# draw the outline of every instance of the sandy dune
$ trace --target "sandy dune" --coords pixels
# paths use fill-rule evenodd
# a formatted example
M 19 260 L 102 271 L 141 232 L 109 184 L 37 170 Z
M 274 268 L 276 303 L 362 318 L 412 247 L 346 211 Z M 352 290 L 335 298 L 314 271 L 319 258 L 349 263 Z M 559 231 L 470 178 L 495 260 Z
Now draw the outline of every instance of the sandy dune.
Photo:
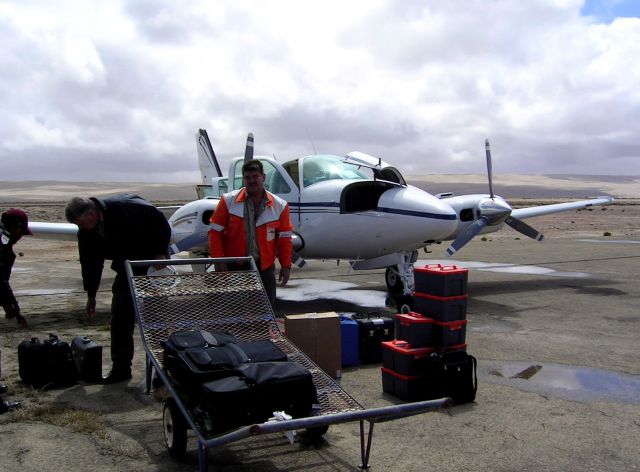
M 137 193 L 152 201 L 189 201 L 196 198 L 195 183 L 177 183 L 107 182 L 11 181 L 0 181 L 0 202 L 54 202 L 64 201 L 76 195 L 91 195 L 102 196 L 128 192 Z M 640 176 L 603 176 L 523 175 L 494 175 L 494 192 L 506 198 L 584 198 L 599 195 L 610 195 L 620 198 L 640 198 Z M 434 175 L 406 176 L 407 182 L 434 194 L 445 192 L 454 192 L 455 194 L 488 193 L 488 187 L 486 174 L 452 174 Z

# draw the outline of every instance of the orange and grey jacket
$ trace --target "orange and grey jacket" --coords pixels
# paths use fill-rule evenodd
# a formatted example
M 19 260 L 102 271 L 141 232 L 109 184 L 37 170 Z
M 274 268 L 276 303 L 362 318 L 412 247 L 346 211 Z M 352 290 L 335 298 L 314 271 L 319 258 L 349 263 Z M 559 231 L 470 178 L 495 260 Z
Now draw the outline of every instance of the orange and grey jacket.
M 260 257 L 260 269 L 264 270 L 273 265 L 277 256 L 282 267 L 291 267 L 292 259 L 292 227 L 288 205 L 286 201 L 266 191 L 267 200 L 266 207 L 256 220 L 256 236 Z M 208 233 L 210 252 L 211 257 L 242 257 L 247 256 L 247 239 L 245 230 L 244 213 L 245 202 L 247 195 L 243 188 L 223 195 L 210 220 L 211 228 Z

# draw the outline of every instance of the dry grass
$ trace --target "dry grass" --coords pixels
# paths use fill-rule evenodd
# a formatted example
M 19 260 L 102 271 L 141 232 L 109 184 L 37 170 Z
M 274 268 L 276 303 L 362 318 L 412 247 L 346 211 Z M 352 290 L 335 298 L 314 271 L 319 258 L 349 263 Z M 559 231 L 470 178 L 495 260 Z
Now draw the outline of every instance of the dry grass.
M 13 416 L 10 422 L 27 422 L 32 421 L 41 422 L 65 428 L 78 433 L 89 434 L 98 438 L 103 439 L 107 439 L 107 429 L 102 414 L 96 412 L 69 408 L 65 406 L 52 404 L 23 409 L 16 412 Z

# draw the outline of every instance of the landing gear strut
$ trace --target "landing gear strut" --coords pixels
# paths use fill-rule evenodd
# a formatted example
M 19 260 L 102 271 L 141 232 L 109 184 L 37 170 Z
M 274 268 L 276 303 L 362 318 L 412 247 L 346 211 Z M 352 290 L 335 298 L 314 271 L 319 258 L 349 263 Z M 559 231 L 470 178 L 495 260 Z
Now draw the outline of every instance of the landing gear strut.
M 407 313 L 412 311 L 413 303 L 412 291 L 414 286 L 413 269 L 413 265 L 417 260 L 417 251 L 399 253 L 399 259 L 397 265 L 387 266 L 385 274 L 385 281 L 399 313 Z

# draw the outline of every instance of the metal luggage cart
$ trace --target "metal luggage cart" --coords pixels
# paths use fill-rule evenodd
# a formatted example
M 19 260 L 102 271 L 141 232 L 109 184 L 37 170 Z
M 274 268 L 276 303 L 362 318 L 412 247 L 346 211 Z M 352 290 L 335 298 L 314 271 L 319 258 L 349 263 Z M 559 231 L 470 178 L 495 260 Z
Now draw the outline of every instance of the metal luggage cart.
M 187 429 L 191 428 L 197 437 L 200 470 L 207 471 L 207 449 L 219 446 L 258 434 L 291 431 L 306 429 L 311 434 L 323 435 L 332 424 L 360 421 L 361 468 L 368 468 L 374 423 L 436 410 L 450 404 L 448 398 L 369 409 L 365 409 L 336 382 L 287 339 L 281 332 L 252 258 L 172 259 L 171 266 L 191 265 L 194 271 L 158 271 L 161 275 L 148 275 L 148 268 L 167 264 L 166 260 L 127 261 L 126 268 L 146 357 L 146 387 L 149 394 L 154 369 L 171 396 L 164 403 L 163 420 L 165 440 L 170 453 L 178 457 L 186 451 Z M 180 386 L 165 371 L 162 364 L 163 350 L 161 343 L 173 332 L 196 329 L 226 331 L 243 342 L 271 340 L 292 360 L 306 367 L 311 373 L 317 392 L 320 409 L 311 417 L 269 422 L 244 426 L 226 433 L 212 435 L 200 416 L 198 406 L 191 403 L 180 390 Z M 212 271 L 213 263 L 239 263 L 249 263 L 250 270 L 232 271 Z M 365 420 L 370 424 L 365 436 Z

